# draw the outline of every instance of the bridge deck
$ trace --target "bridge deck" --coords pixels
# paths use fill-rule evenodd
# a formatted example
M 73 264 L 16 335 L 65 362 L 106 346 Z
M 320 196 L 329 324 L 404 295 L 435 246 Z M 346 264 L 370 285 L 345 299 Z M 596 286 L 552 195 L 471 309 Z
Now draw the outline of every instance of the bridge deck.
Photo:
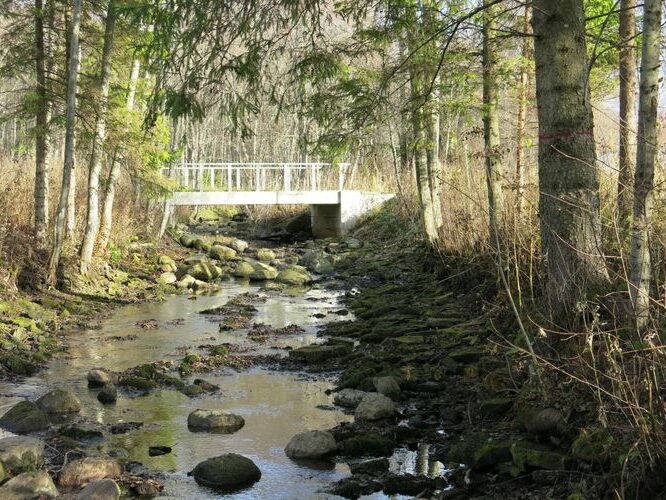
M 315 205 L 337 205 L 341 203 L 341 191 L 326 190 L 326 191 L 208 191 L 181 191 L 173 193 L 170 204 L 177 206 L 208 205 L 296 205 L 300 204 Z

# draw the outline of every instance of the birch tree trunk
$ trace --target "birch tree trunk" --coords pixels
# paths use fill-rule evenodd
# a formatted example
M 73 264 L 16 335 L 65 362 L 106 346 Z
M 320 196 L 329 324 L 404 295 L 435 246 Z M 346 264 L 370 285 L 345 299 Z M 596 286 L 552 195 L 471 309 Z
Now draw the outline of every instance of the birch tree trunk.
M 587 84 L 587 63 L 583 0 L 534 0 L 532 21 L 535 40 L 535 65 L 539 130 L 539 208 L 542 249 L 546 267 L 545 291 L 553 321 L 563 323 L 569 320 L 568 315 L 587 299 L 587 293 L 595 287 L 606 284 L 608 277 L 603 256 L 600 250 L 599 186 L 593 129 L 593 117 Z
M 525 155 L 525 141 L 529 84 L 529 79 L 528 62 L 530 59 L 530 39 L 528 35 L 530 31 L 531 8 L 530 4 L 525 4 L 523 16 L 523 30 L 525 34 L 522 43 L 521 53 L 522 61 L 522 65 L 518 101 L 518 111 L 516 135 L 516 160 L 514 181 L 516 194 L 515 207 L 518 217 L 523 212 L 525 201 L 525 186 L 526 182 Z
M 114 155 L 112 160 L 106 185 L 102 215 L 99 233 L 99 243 L 98 247 L 101 251 L 105 251 L 108 245 L 113 222 L 113 209 L 115 198 L 115 191 L 116 185 L 121 173 L 121 165 L 120 158 L 121 154 L 117 151 Z M 137 84 L 140 72 L 140 61 L 136 58 L 133 62 L 130 77 L 126 107 L 130 111 L 134 109 Z
M 48 279 L 51 284 L 55 284 L 58 267 L 63 248 L 70 196 L 72 173 L 74 169 L 76 112 L 76 94 L 79 66 L 79 37 L 81 13 L 81 0 L 73 0 L 69 45 L 70 60 L 68 66 L 66 123 L 65 150 L 61 191 L 55 226 L 55 234 L 49 264 L 49 274 Z
M 637 326 L 641 331 L 646 326 L 649 318 L 649 308 L 651 277 L 651 263 L 649 242 L 654 183 L 654 169 L 658 145 L 657 122 L 659 99 L 660 53 L 662 6 L 661 0 L 645 0 L 644 8 L 642 50 L 639 98 L 637 155 L 634 183 L 633 223 L 632 227 L 630 295 L 633 303 Z
M 498 54 L 496 40 L 493 39 L 495 27 L 495 18 L 499 14 L 495 6 L 487 6 L 483 12 L 483 114 L 486 178 L 488 194 L 489 232 L 491 246 L 498 251 L 500 247 L 500 236 L 503 224 L 504 199 L 502 189 L 502 153 L 500 142 L 497 84 L 497 72 Z M 484 0 L 484 5 L 488 5 L 489 0 Z
M 637 120 L 636 111 L 636 83 L 637 67 L 635 46 L 636 42 L 636 0 L 621 0 L 620 25 L 619 30 L 621 45 L 619 52 L 619 92 L 620 122 L 619 131 L 620 137 L 618 167 L 617 205 L 618 219 L 621 227 L 627 228 L 631 217 L 633 178 L 635 168 L 636 152 L 636 138 L 635 129 Z
M 76 227 L 76 214 L 77 174 L 76 161 L 77 163 L 76 152 L 76 136 L 74 133 L 72 148 L 74 152 L 72 168 L 70 170 L 70 181 L 67 216 L 66 231 L 66 239 L 71 240 L 73 239 Z M 79 43 L 78 51 L 78 55 L 79 67 L 80 65 L 82 51 Z M 77 99 L 78 87 L 78 79 L 77 82 L 77 86 L 74 91 L 75 99 Z
M 38 105 L 36 114 L 35 141 L 35 175 L 34 198 L 34 227 L 35 235 L 40 245 L 45 242 L 49 223 L 49 182 L 50 166 L 49 162 L 50 146 L 50 136 L 49 125 L 51 114 L 51 104 L 47 89 L 46 61 L 47 55 L 45 40 L 44 19 L 46 12 L 44 0 L 35 0 L 35 53 Z
M 116 16 L 114 0 L 110 0 L 108 4 L 100 72 L 98 84 L 98 98 L 95 129 L 89 166 L 89 175 L 86 224 L 80 256 L 80 274 L 87 274 L 92 257 L 100 225 L 99 200 L 100 177 L 102 169 L 102 157 L 105 143 L 106 129 L 106 117 L 108 109 L 108 101 L 113 47 Z

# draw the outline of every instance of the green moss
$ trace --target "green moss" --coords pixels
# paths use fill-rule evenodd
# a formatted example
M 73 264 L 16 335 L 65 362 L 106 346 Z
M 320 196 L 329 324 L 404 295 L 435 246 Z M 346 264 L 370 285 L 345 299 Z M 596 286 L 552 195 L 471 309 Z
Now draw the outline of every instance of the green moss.
M 134 376 L 125 376 L 120 381 L 120 385 L 131 388 L 144 391 L 148 391 L 157 388 L 157 383 L 152 380 L 140 377 Z
M 572 454 L 577 460 L 590 463 L 606 463 L 610 457 L 610 452 L 614 444 L 614 439 L 607 429 L 594 429 L 592 430 L 584 430 L 573 443 L 571 448 Z
M 339 448 L 340 454 L 353 457 L 364 456 L 390 456 L 395 446 L 395 442 L 389 438 L 373 433 L 360 435 L 341 441 Z
M 214 346 L 211 346 L 209 349 L 210 354 L 214 356 L 225 356 L 229 354 L 229 350 L 228 346 L 224 345 L 218 345 Z
M 200 361 L 201 357 L 197 354 L 187 354 L 180 363 L 179 368 L 179 372 L 182 378 L 183 377 L 187 376 L 193 373 L 193 366 L 196 362 Z
M 26 376 L 34 375 L 38 370 L 38 366 L 32 361 L 25 356 L 14 353 L 0 353 L 0 364 L 6 368 L 10 372 L 17 375 Z
M 511 453 L 514 465 L 525 472 L 530 469 L 565 470 L 570 462 L 568 456 L 543 446 L 531 443 L 520 442 L 514 443 L 511 447 Z

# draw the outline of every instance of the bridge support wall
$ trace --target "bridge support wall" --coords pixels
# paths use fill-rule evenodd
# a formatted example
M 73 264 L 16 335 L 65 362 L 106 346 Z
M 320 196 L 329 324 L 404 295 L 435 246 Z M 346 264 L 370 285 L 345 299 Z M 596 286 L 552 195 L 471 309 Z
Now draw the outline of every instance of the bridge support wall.
M 316 238 L 340 237 L 352 229 L 365 214 L 394 196 L 390 194 L 379 194 L 354 191 L 340 191 L 340 204 L 311 204 L 311 212 L 312 234 Z

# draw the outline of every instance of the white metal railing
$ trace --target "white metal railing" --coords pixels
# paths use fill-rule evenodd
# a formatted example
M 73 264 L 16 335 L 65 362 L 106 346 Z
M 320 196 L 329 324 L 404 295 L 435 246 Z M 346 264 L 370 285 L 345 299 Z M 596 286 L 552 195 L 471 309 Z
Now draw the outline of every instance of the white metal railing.
M 344 190 L 349 164 L 344 163 L 270 163 L 190 163 L 184 162 L 161 168 L 161 175 L 176 181 L 181 189 L 199 191 L 226 191 L 230 192 L 253 191 L 303 191 Z

